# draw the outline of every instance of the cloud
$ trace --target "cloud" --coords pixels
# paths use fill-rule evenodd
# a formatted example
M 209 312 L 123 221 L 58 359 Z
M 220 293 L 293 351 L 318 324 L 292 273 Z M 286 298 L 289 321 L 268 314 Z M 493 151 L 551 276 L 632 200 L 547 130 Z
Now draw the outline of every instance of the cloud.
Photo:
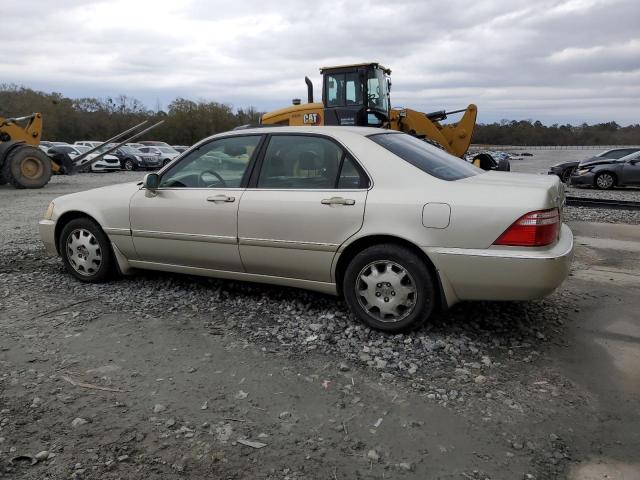
M 5 0 L 0 21 L 4 47 L 0 50 L 0 80 L 76 96 L 133 95 L 153 107 L 158 99 L 164 105 L 177 96 L 208 99 L 267 110 L 288 104 L 293 97 L 305 98 L 304 75 L 310 76 L 320 91 L 319 66 L 364 61 L 379 61 L 393 70 L 392 104 L 430 111 L 477 103 L 481 122 L 506 118 L 537 118 L 554 123 L 615 120 L 622 124 L 637 123 L 640 100 L 637 87 L 640 64 L 639 3 L 635 0 L 497 0 L 480 2 L 416 0 L 390 2 L 385 0 L 302 2 L 294 0 L 249 0 L 234 2 L 199 0 L 175 2 L 149 0 L 36 0 L 28 1 Z

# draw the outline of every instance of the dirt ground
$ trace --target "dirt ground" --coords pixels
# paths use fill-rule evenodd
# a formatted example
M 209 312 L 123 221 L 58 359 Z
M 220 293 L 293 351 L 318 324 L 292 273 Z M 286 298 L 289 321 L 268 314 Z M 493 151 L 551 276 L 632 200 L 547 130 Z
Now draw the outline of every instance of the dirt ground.
M 0 186 L 0 396 L 0 478 L 43 479 L 169 479 L 173 478 L 268 479 L 640 479 L 640 369 L 640 225 L 571 222 L 576 238 L 576 256 L 569 280 L 547 300 L 519 303 L 463 303 L 414 333 L 390 336 L 371 331 L 351 319 L 343 303 L 331 297 L 297 290 L 148 272 L 96 286 L 81 285 L 64 272 L 60 260 L 46 257 L 37 237 L 37 222 L 54 196 L 107 184 L 139 179 L 140 172 L 57 177 L 41 191 L 19 191 Z

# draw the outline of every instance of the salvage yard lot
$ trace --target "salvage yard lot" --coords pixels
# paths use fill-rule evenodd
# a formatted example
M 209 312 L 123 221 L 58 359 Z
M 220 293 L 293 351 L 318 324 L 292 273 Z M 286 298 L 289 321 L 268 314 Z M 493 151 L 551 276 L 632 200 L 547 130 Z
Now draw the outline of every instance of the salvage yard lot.
M 414 333 L 392 336 L 369 330 L 351 318 L 343 302 L 331 297 L 294 289 L 150 272 L 100 285 L 80 284 L 64 272 L 60 259 L 46 258 L 37 234 L 37 223 L 52 197 L 103 185 L 141 179 L 137 172 L 54 177 L 44 190 L 20 191 L 0 186 L 0 222 L 0 478 L 263 478 L 268 479 L 437 478 L 454 479 L 586 478 L 590 474 L 640 473 L 637 454 L 640 399 L 640 318 L 640 262 L 637 248 L 640 232 L 633 215 L 617 212 L 614 226 L 577 221 L 592 214 L 578 209 L 566 213 L 576 236 L 576 257 L 571 276 L 561 289 L 545 300 L 519 303 L 463 303 Z M 600 211 L 598 220 L 610 221 L 612 217 Z

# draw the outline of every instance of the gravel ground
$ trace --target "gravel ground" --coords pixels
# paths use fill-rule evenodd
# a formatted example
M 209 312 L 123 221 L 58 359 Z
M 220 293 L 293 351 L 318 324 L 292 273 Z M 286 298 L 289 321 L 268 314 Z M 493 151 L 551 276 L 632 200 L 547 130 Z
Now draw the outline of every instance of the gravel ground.
M 214 475 L 224 478 L 377 478 L 401 476 L 416 478 L 558 478 L 565 470 L 572 453 L 563 436 L 573 433 L 571 421 L 549 422 L 567 409 L 585 409 L 590 399 L 545 359 L 550 349 L 564 345 L 568 318 L 577 311 L 585 292 L 568 285 L 542 301 L 498 303 L 462 303 L 416 332 L 392 336 L 373 331 L 353 319 L 340 299 L 300 290 L 171 274 L 145 273 L 99 285 L 80 284 L 65 272 L 59 259 L 46 257 L 37 237 L 36 222 L 53 196 L 91 187 L 140 179 L 140 172 L 56 177 L 46 189 L 24 193 L 1 187 L 0 198 L 7 207 L 0 211 L 0 246 L 0 419 L 0 478 L 3 458 L 6 478 L 172 478 L 191 472 L 193 478 Z M 190 373 L 202 334 L 218 340 L 218 350 L 227 350 L 228 358 L 220 358 L 220 372 L 232 371 L 232 364 L 243 362 L 250 350 L 260 357 L 252 363 L 246 375 L 268 376 L 267 371 L 299 368 L 298 377 L 321 390 L 336 389 L 330 403 L 342 413 L 319 418 L 294 413 L 319 397 L 304 385 L 299 391 L 287 384 L 297 394 L 277 415 L 277 425 L 256 417 L 252 429 L 233 420 L 208 423 L 201 429 L 218 441 L 203 440 L 197 421 L 199 409 L 248 415 L 236 405 L 248 395 L 234 378 L 236 393 L 203 393 L 194 412 L 168 417 L 163 403 L 147 406 L 156 393 L 154 385 L 140 387 L 137 382 L 169 377 L 165 370 L 143 375 L 139 370 L 158 368 L 163 356 L 171 357 L 172 348 L 159 355 L 154 344 L 164 341 L 144 332 L 147 323 L 189 340 L 180 346 L 185 356 L 172 366 L 180 378 Z M 381 391 L 406 397 L 414 412 L 433 412 L 424 422 L 434 422 L 437 436 L 447 436 L 422 457 L 459 449 L 445 477 L 436 467 L 447 460 L 425 462 L 419 458 L 393 458 L 393 443 L 403 444 L 398 432 L 374 439 L 376 429 L 391 410 L 379 411 Z M 65 373 L 90 368 L 84 364 L 101 349 L 123 348 L 123 356 L 136 354 L 140 363 L 122 383 L 129 394 L 126 403 L 112 398 L 110 405 L 117 409 L 98 422 L 106 407 L 96 397 L 66 396 Z M 237 441 L 267 439 L 276 456 L 249 460 L 249 447 L 239 451 Z M 108 366 L 92 374 L 94 387 L 113 388 L 117 373 Z M 173 404 L 186 403 L 201 384 L 175 387 Z M 407 448 L 430 440 L 429 429 L 416 428 L 407 434 Z M 33 456 L 41 449 L 40 468 L 30 472 L 18 455 L 30 448 Z M 348 434 L 345 422 L 361 418 L 364 412 L 375 412 L 375 420 Z M 281 437 L 282 421 L 295 415 L 298 428 Z M 253 408 L 267 411 L 279 393 L 262 387 L 271 397 Z M 118 331 L 117 343 L 100 343 L 112 333 L 103 331 L 107 324 Z M 315 473 L 305 466 L 317 451 L 323 452 Z M 396 419 L 405 429 L 417 421 L 408 416 Z M 463 445 L 480 434 L 485 447 Z M 118 362 L 118 356 L 110 350 L 104 362 Z M 371 388 L 356 387 L 354 373 Z M 333 426 L 330 431 L 316 429 L 317 422 Z M 73 349 L 69 342 L 90 339 L 96 337 Z M 88 423 L 91 433 L 73 433 Z M 203 376 L 202 384 L 211 385 L 211 379 Z M 69 416 L 56 420 L 62 410 Z M 185 460 L 187 446 L 193 457 Z M 117 319 L 130 319 L 123 326 Z M 437 426 L 438 417 L 447 421 Z

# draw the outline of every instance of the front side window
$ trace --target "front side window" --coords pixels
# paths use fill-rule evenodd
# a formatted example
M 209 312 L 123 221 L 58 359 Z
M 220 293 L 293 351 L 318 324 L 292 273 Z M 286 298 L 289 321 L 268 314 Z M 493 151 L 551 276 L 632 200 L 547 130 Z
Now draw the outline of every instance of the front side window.
M 365 188 L 368 181 L 341 147 L 329 139 L 316 136 L 292 135 L 274 135 L 270 140 L 266 150 L 257 184 L 257 188 L 274 189 L 325 189 L 348 188 Z
M 192 151 L 181 161 L 163 174 L 160 183 L 160 188 L 239 188 L 243 177 L 247 169 L 250 160 L 261 138 L 258 134 L 250 136 L 236 136 L 215 140 Z
M 432 176 L 444 180 L 450 181 L 457 180 L 483 173 L 483 170 L 424 141 L 410 135 L 398 133 L 371 134 L 368 138 L 397 156 Z

